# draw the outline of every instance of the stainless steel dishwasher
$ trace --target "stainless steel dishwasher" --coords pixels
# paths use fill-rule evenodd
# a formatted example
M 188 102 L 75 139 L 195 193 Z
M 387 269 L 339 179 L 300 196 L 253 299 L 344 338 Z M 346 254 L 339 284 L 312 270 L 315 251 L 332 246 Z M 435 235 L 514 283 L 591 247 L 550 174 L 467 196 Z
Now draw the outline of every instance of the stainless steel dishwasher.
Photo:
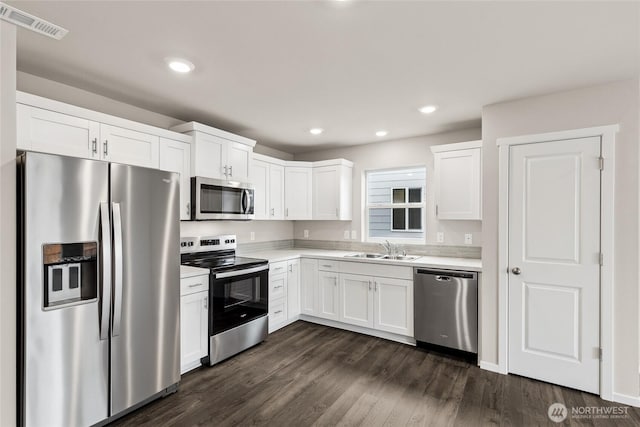
M 414 268 L 414 334 L 416 341 L 447 347 L 477 354 L 478 320 L 478 305 L 477 301 L 478 291 L 478 274 L 474 272 Z

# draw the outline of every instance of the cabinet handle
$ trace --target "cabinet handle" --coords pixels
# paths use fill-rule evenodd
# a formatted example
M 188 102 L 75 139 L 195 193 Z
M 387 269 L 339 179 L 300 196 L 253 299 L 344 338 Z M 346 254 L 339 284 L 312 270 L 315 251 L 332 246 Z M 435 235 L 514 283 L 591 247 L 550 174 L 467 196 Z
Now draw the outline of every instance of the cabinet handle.
M 204 299 L 204 308 L 207 309 L 208 307 L 208 299 L 206 296 Z
M 289 272 L 292 272 L 293 270 L 292 265 L 289 265 L 288 270 L 289 268 Z
M 92 153 L 97 154 L 97 138 L 94 138 L 92 141 Z
M 326 265 L 322 265 L 322 267 L 327 268 L 331 268 L 332 266 L 333 265 L 328 265 L 324 264 Z
M 190 288 L 192 288 L 202 286 L 202 284 L 200 283 L 195 283 L 197 284 L 191 284 L 187 286 Z
M 103 153 L 105 157 L 108 156 L 108 140 L 105 140 L 104 144 L 103 142 Z
M 279 286 L 275 286 L 274 289 L 283 288 L 283 285 L 277 285 Z
M 283 312 L 283 310 L 278 310 L 277 312 L 276 310 L 274 314 L 279 314 Z
M 288 208 L 285 208 L 285 216 L 288 217 Z
M 282 270 L 285 268 L 283 267 L 278 267 L 273 270 L 275 271 L 273 272 Z
M 374 291 L 378 292 L 377 291 L 377 281 L 374 281 Z
M 232 170 L 232 166 L 229 166 L 229 176 L 232 177 L 233 175 Z
M 224 172 L 224 173 L 225 178 L 228 174 L 228 169 L 226 165 L 223 166 Z
M 372 289 L 372 285 L 371 281 L 368 282 L 369 288 L 370 291 Z
M 190 205 L 189 201 L 186 205 L 186 215 L 189 216 L 190 216 Z
M 336 276 L 334 279 L 334 286 L 338 287 L 337 286 L 338 282 L 338 278 Z
M 273 208 L 271 208 L 271 216 L 274 216 L 275 212 L 275 209 Z
M 339 218 L 339 208 L 336 208 L 336 217 Z
M 438 216 L 438 206 L 436 203 L 435 210 L 436 216 Z

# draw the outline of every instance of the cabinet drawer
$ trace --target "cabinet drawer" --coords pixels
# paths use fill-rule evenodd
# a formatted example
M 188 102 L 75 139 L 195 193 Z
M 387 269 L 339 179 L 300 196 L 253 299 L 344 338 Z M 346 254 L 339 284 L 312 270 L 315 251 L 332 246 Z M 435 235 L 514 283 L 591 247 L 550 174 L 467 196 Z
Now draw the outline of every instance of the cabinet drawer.
M 279 299 L 274 301 L 270 302 L 269 307 L 269 325 L 276 325 L 284 322 L 287 318 L 287 314 L 286 299 Z
M 195 276 L 181 279 L 180 284 L 180 295 L 182 296 L 192 294 L 198 292 L 204 291 L 208 291 L 209 283 L 209 275 L 203 275 L 199 276 Z
M 270 271 L 270 275 L 274 275 L 282 274 L 286 273 L 287 269 L 287 264 L 286 260 L 281 262 L 271 263 L 269 267 L 270 268 L 269 273 Z
M 342 261 L 340 268 L 340 272 L 343 273 L 380 277 L 384 277 L 408 280 L 413 280 L 413 271 L 412 267 L 406 266 L 390 265 L 386 265 L 374 263 L 361 262 L 357 261 L 353 262 L 346 262 Z
M 281 274 L 275 274 L 270 276 L 269 285 L 269 301 L 274 300 L 279 298 L 283 298 L 285 296 L 286 274 L 285 273 Z
M 339 269 L 339 261 L 333 260 L 319 259 L 318 262 L 318 270 L 323 271 L 330 271 L 337 272 Z

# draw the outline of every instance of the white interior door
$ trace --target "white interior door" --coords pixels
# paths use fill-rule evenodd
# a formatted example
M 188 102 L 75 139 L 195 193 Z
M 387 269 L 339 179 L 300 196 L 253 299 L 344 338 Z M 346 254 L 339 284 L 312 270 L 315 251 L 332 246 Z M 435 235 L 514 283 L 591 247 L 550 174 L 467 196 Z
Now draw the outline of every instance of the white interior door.
M 593 393 L 599 393 L 599 356 L 600 236 L 600 137 L 585 138 L 514 146 L 510 148 L 509 217 L 509 372 Z

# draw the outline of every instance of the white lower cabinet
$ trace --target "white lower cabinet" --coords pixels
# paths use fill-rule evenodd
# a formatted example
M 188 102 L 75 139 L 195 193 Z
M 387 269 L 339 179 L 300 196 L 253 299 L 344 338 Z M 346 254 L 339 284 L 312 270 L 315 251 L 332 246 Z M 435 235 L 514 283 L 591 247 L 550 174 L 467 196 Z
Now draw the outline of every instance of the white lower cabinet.
M 414 337 L 413 290 L 412 271 L 410 267 L 381 265 L 356 262 L 341 262 L 323 259 L 303 259 L 301 261 L 301 314 L 335 321 L 347 324 L 407 337 Z
M 205 275 L 190 277 L 181 279 L 180 319 L 181 341 L 181 372 L 182 374 L 201 365 L 201 358 L 207 356 L 208 352 L 208 292 L 209 274 Z
M 338 289 L 339 283 L 339 273 L 331 271 L 319 271 L 318 276 L 318 289 L 319 293 L 318 298 L 318 310 L 316 315 L 320 317 L 332 320 L 340 320 L 339 306 L 340 294 Z
M 293 260 L 270 263 L 269 282 L 269 317 L 268 325 L 269 334 L 296 320 L 300 313 L 300 262 L 297 258 Z

